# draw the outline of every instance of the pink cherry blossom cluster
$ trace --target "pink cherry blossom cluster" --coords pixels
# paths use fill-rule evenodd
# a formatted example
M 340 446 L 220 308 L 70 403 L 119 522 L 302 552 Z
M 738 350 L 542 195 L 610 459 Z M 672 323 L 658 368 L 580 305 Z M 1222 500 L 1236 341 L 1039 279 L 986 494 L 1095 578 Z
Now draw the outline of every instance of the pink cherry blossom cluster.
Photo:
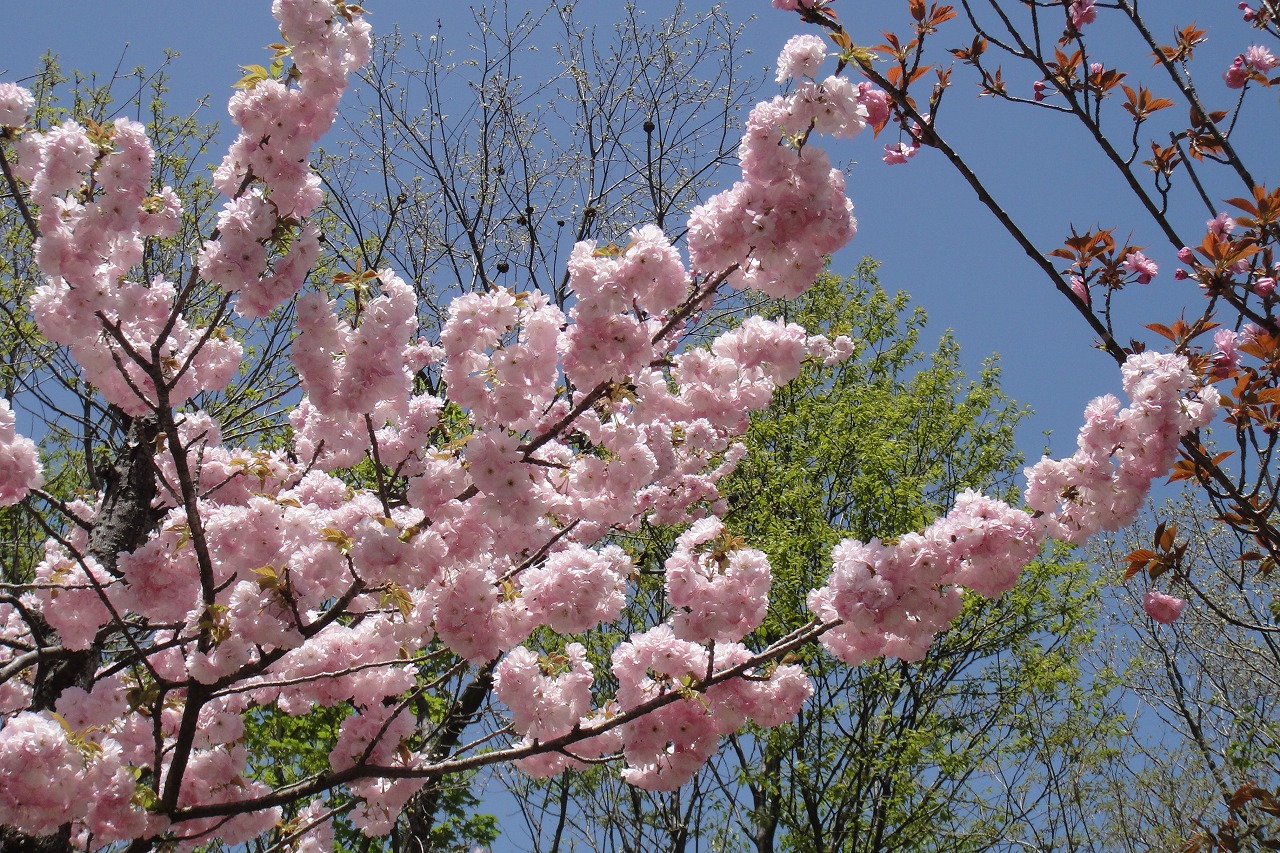
M 807 78 L 813 80 L 826 56 L 826 44 L 820 37 L 810 34 L 795 35 L 787 41 L 778 57 L 776 81 L 781 84 L 793 79 Z
M 824 152 L 805 143 L 811 131 L 839 136 L 853 136 L 865 127 L 869 119 L 868 91 L 841 77 L 829 77 L 822 82 L 804 81 L 788 96 L 757 105 L 751 112 L 739 151 L 744 179 L 690 213 L 688 241 L 692 268 L 702 274 L 732 269 L 727 281 L 736 287 L 753 288 L 775 297 L 791 298 L 802 292 L 822 269 L 825 257 L 852 238 L 856 225 L 845 191 L 844 175 L 832 167 Z
M 1097 397 L 1087 408 L 1076 455 L 1064 460 L 1045 459 L 1027 469 L 1026 502 L 1035 515 L 969 491 L 960 494 L 952 511 L 919 533 L 908 533 L 895 542 L 845 540 L 833 550 L 833 570 L 828 586 L 810 593 L 809 606 L 824 622 L 836 625 L 821 638 L 826 649 L 852 665 L 886 654 L 913 660 L 924 655 L 936 635 L 960 613 L 960 585 L 991 599 L 1012 587 L 1022 569 L 1036 556 L 1045 537 L 1078 543 L 1102 529 L 1114 530 L 1132 521 L 1155 477 L 1167 472 L 1176 457 L 1178 437 L 1211 422 L 1219 401 L 1211 385 L 1186 396 L 1196 381 L 1183 356 L 1145 353 L 1131 356 L 1123 367 L 1124 385 L 1132 403 L 1122 411 L 1115 396 Z
M 6 667 L 13 665 L 25 649 L 33 648 L 33 636 L 21 610 L 9 602 L 0 602 L 0 637 L 6 638 L 6 643 L 0 645 L 0 671 L 4 671 Z M 32 697 L 32 691 L 30 685 L 20 678 L 10 677 L 0 681 L 0 715 L 1 719 L 30 707 Z
M 1135 250 L 1128 253 L 1124 258 L 1121 265 L 1124 270 L 1134 275 L 1136 281 L 1141 284 L 1149 284 L 1158 273 L 1158 265 L 1147 257 L 1140 251 Z
M 33 489 L 38 488 L 44 483 L 36 446 L 31 440 L 16 433 L 14 413 L 7 400 L 0 399 L 0 506 L 9 506 L 19 502 Z
M 1072 26 L 1079 29 L 1096 21 L 1097 15 L 1095 0 L 1070 0 L 1068 10 Z
M 585 648 L 579 643 L 568 643 L 564 653 L 550 660 L 544 659 L 522 646 L 512 650 L 495 669 L 494 686 L 498 698 L 511 709 L 511 724 L 517 734 L 533 740 L 550 740 L 565 734 L 578 725 L 591 708 L 592 665 L 587 661 Z
M 482 293 L 466 294 L 453 301 L 439 341 L 444 355 L 443 376 L 453 401 L 469 410 L 475 423 L 482 428 L 505 425 L 513 429 L 528 429 L 536 423 L 539 413 L 546 411 L 556 396 L 561 332 L 565 322 L 564 314 L 539 292 L 520 297 L 504 288 Z M 575 257 L 588 248 L 575 249 Z
M 411 715 L 396 712 L 395 708 L 378 704 L 346 718 L 341 725 L 338 740 L 330 755 L 330 762 L 334 769 L 346 769 L 363 762 L 370 762 L 383 766 L 412 767 L 419 759 L 401 748 L 414 732 L 415 720 Z M 351 786 L 352 793 L 360 798 L 352 816 L 355 826 L 371 836 L 384 836 L 390 832 L 396 818 L 411 796 L 424 786 L 426 780 L 409 778 L 395 780 L 371 778 L 361 780 Z
M 77 805 L 89 802 L 103 780 L 86 776 L 84 756 L 78 747 L 68 740 L 66 731 L 51 715 L 22 712 L 6 720 L 0 732 L 0 778 L 6 783 L 0 787 L 0 815 L 7 823 L 19 825 L 36 834 L 47 834 L 56 830 Z
M 1187 397 L 1185 392 L 1194 387 L 1195 379 L 1183 357 L 1149 352 L 1131 355 L 1122 369 L 1125 390 L 1131 399 L 1130 406 L 1121 410 L 1120 401 L 1110 394 L 1096 399 L 1087 407 L 1076 454 L 1064 460 L 1045 459 L 1027 469 L 1026 505 L 1041 514 L 1039 521 L 1049 536 L 1078 544 L 1101 530 L 1115 530 L 1131 521 L 1143 501 L 1153 479 L 1167 472 L 1176 458 L 1178 437 L 1210 423 L 1219 405 L 1217 392 L 1210 385 Z
M 359 320 L 354 326 L 335 315 L 333 303 L 317 293 L 310 293 L 299 299 L 297 307 L 297 327 L 299 332 L 292 350 L 292 358 L 311 405 L 321 414 L 339 420 L 349 416 L 373 413 L 382 401 L 404 400 L 410 395 L 412 375 L 405 358 L 416 330 L 416 298 L 413 290 L 391 271 L 380 272 L 381 295 L 361 303 Z
M 27 121 L 35 104 L 35 100 L 31 93 L 24 88 L 8 82 L 0 82 L 0 130 L 21 128 Z
M 833 550 L 833 570 L 828 585 L 809 594 L 809 606 L 823 621 L 836 626 L 821 638 L 829 652 L 852 665 L 885 655 L 911 660 L 922 658 L 936 636 L 959 615 L 963 601 L 957 584 L 966 585 L 991 598 L 1013 586 L 1021 569 L 1039 552 L 1040 542 L 1033 519 L 1027 513 L 967 490 L 959 496 L 953 510 L 920 533 L 908 533 L 895 542 L 845 540 Z
M 231 293 L 238 293 L 237 311 L 247 317 L 262 317 L 297 292 L 320 252 L 316 227 L 300 223 L 321 203 L 320 181 L 309 166 L 310 149 L 330 127 L 350 73 L 367 61 L 371 45 L 370 26 L 362 17 L 343 14 L 331 0 L 273 0 L 273 13 L 280 25 L 292 69 L 286 80 L 252 79 L 230 100 L 229 111 L 240 132 L 214 176 L 214 185 L 229 199 L 220 216 L 218 236 L 205 242 L 199 256 L 200 275 Z
M 667 601 L 678 609 L 672 620 L 672 627 L 679 638 L 696 642 L 737 642 L 758 626 L 765 616 L 771 579 L 770 566 L 765 553 L 753 548 L 729 548 L 724 545 L 725 528 L 719 518 L 707 518 L 696 523 L 677 539 L 674 553 L 665 562 Z
M 1266 83 L 1266 75 L 1280 64 L 1279 60 L 1266 48 L 1258 45 L 1252 45 L 1243 53 L 1234 58 L 1231 65 L 1223 75 L 1224 82 L 1230 88 L 1237 89 L 1242 88 L 1250 79 L 1259 79 Z
M 565 338 L 564 374 L 578 388 L 589 389 L 604 381 L 622 381 L 639 373 L 656 358 L 656 335 L 662 327 L 662 316 L 682 303 L 689 294 L 689 277 L 677 252 L 658 227 L 650 225 L 631 231 L 629 245 L 617 255 L 584 242 L 576 246 L 568 262 L 569 282 L 577 301 L 568 314 L 573 322 Z
M 684 694 L 679 698 L 623 725 L 620 731 L 621 750 L 627 766 L 621 774 L 629 783 L 651 790 L 674 790 L 688 780 L 714 753 L 722 735 L 735 731 L 749 721 L 771 727 L 793 717 L 812 693 L 812 683 L 798 666 L 791 664 L 772 667 L 771 671 L 746 671 L 747 676 L 720 681 L 700 693 L 691 689 L 711 672 L 723 672 L 750 662 L 751 652 L 739 643 L 705 645 L 679 638 L 671 626 L 663 623 L 618 646 L 612 657 L 612 670 L 618 682 L 617 701 L 621 711 L 633 710 L 665 694 Z
M 1211 374 L 1216 379 L 1223 379 L 1234 375 L 1240 365 L 1241 355 L 1239 348 L 1241 341 L 1241 335 L 1232 329 L 1223 328 L 1215 332 Z
M 1181 246 L 1175 255 L 1181 263 L 1188 265 L 1191 269 L 1179 268 L 1174 271 L 1174 279 L 1196 281 L 1203 288 L 1211 287 L 1224 274 L 1243 277 L 1244 281 L 1234 285 L 1255 294 L 1270 303 L 1276 290 L 1276 282 L 1280 275 L 1280 263 L 1273 263 L 1270 268 L 1247 256 L 1239 258 L 1229 265 L 1221 265 L 1214 252 L 1227 249 L 1232 237 L 1239 227 L 1239 223 L 1230 214 L 1223 212 L 1206 221 L 1206 247 L 1211 240 L 1217 247 L 1193 249 L 1189 246 Z M 1204 260 L 1198 260 L 1197 255 L 1201 255 Z
M 696 650 L 696 669 L 633 678 L 619 729 L 609 709 L 593 710 L 590 673 L 571 646 L 569 672 L 545 676 L 520 645 L 539 626 L 576 633 L 616 619 L 625 605 L 632 558 L 603 536 L 636 528 L 643 519 L 671 523 L 722 509 L 716 485 L 746 452 L 734 439 L 809 358 L 832 363 L 850 355 L 851 341 L 808 336 L 798 325 L 753 319 L 701 349 L 680 347 L 684 322 L 735 263 L 693 277 L 659 228 L 635 229 L 624 248 L 579 245 L 569 264 L 573 303 L 566 316 L 541 294 L 493 290 L 456 299 L 436 348 L 416 341 L 413 292 L 389 270 L 358 279 L 342 307 L 316 293 L 299 300 L 294 360 L 307 395 L 294 412 L 295 456 L 223 446 L 217 423 L 204 412 L 186 411 L 177 422 L 178 442 L 160 455 L 162 523 L 144 547 L 120 556 L 117 576 L 92 561 L 80 533 L 49 546 L 29 602 L 74 650 L 89 647 L 123 615 L 155 627 L 150 646 L 140 650 L 150 674 L 170 691 L 159 730 L 146 721 L 157 710 L 143 702 L 85 715 L 87 696 L 67 694 L 68 742 L 90 736 L 102 750 L 83 759 L 74 779 L 145 766 L 162 781 L 181 727 L 183 685 L 204 685 L 201 736 L 187 747 L 180 809 L 262 792 L 258 782 L 231 794 L 224 780 L 244 774 L 243 713 L 258 707 L 299 715 L 314 706 L 350 705 L 331 766 L 396 761 L 413 725 L 386 703 L 414 686 L 409 661 L 437 638 L 462 658 L 479 664 L 507 655 L 497 674 L 518 735 L 536 740 L 595 725 L 602 731 L 577 747 L 581 756 L 623 750 L 638 782 L 667 785 L 693 771 L 717 738 L 750 719 L 774 725 L 799 706 L 809 688 L 795 666 L 756 673 L 745 645 L 717 645 L 714 662 L 700 642 L 738 640 L 760 622 L 768 599 L 769 567 L 759 550 L 716 546 L 723 525 L 711 516 L 685 536 L 669 567 L 670 598 L 681 610 L 671 624 L 640 642 Z M 261 273 L 279 229 L 308 210 L 310 180 L 267 169 L 267 150 L 246 140 L 321 127 L 331 105 L 310 103 L 309 71 L 301 68 L 302 92 L 263 80 L 234 100 L 243 133 L 219 180 L 232 197 L 219 217 L 220 237 L 201 252 L 201 273 L 224 285 L 238 275 L 242 314 L 270 310 Z M 753 181 L 741 186 L 761 204 L 762 225 L 792 209 L 806 221 L 760 240 L 755 276 L 777 259 L 815 257 L 852 233 L 841 181 L 815 146 L 797 140 L 777 159 L 757 132 Z M 795 127 L 850 134 L 863 126 L 862 92 L 836 80 L 802 86 L 785 106 Z M 99 155 L 87 132 L 64 126 L 45 146 L 29 182 L 65 191 L 88 181 Z M 125 290 L 136 305 L 127 323 L 111 325 L 125 348 L 147 353 L 179 298 L 168 284 Z M 352 787 L 363 800 L 356 820 L 369 832 L 382 832 L 421 781 L 381 782 L 371 778 Z M 661 743 L 625 716 L 664 690 L 673 676 L 691 696 L 654 713 L 684 720 L 703 734 Z M 389 506 L 376 491 L 353 489 L 335 474 L 369 456 L 405 480 L 407 501 Z M 445 400 L 413 393 L 412 375 L 436 360 L 461 423 L 441 424 Z M 121 825 L 152 819 L 135 808 L 135 776 L 120 777 L 116 814 Z M 778 287 L 796 293 L 812 279 L 812 259 L 773 268 Z M 50 277 L 102 272 L 68 242 Z M 709 711 L 694 696 L 699 678 L 737 666 L 752 678 L 720 676 Z M 124 381 L 137 385 L 132 411 L 155 406 L 145 362 Z M 194 472 L 199 531 L 175 487 L 181 469 Z M 250 837 L 270 810 L 219 831 L 224 840 Z M 723 232 L 737 212 L 732 206 L 702 211 L 702 222 Z M 105 258 L 112 276 L 129 269 L 137 252 Z M 329 55 L 349 55 L 331 26 L 306 36 L 334 39 Z M 284 21 L 298 54 L 308 28 Z M 122 224 L 137 245 L 146 238 L 137 217 Z M 15 807 L 0 820 L 36 825 Z M 249 176 L 264 183 L 242 192 L 230 185 Z M 183 326 L 175 319 L 165 332 L 176 347 Z M 192 373 L 193 356 L 166 353 Z M 166 765 L 151 767 L 146 744 Z M 342 58 L 328 82 L 346 74 Z M 15 475 L 15 495 L 31 483 Z
M 885 146 L 885 152 L 882 161 L 888 165 L 904 165 L 918 153 L 918 146 L 913 144 L 908 144 L 904 142 L 889 144 Z
M 42 133 L 26 132 L 17 140 L 18 160 L 14 173 L 29 186 L 31 202 L 39 208 L 36 260 L 47 281 L 31 297 L 31 310 L 46 338 L 69 347 L 88 380 L 109 400 L 134 415 L 159 402 L 158 381 L 169 397 L 180 400 L 225 385 L 238 368 L 242 350 L 237 342 L 188 325 L 180 314 L 175 286 L 159 277 L 147 285 L 127 278 L 142 258 L 145 240 L 176 234 L 182 204 L 169 186 L 150 194 L 153 152 L 143 126 L 123 118 L 92 131 L 72 121 Z
M 1186 600 L 1151 589 L 1144 594 L 1143 603 L 1144 610 L 1151 619 L 1160 624 L 1171 624 L 1180 618 L 1186 605 Z

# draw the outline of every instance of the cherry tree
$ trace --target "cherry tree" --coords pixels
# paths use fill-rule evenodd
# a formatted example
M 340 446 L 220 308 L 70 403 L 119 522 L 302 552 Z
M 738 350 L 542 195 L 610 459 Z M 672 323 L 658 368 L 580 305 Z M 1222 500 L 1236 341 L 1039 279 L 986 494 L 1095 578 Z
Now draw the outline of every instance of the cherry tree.
M 223 205 L 187 276 L 172 279 L 149 263 L 148 247 L 179 228 L 184 200 L 153 178 L 154 148 L 137 121 L 31 123 L 32 94 L 0 83 L 3 174 L 45 280 L 25 306 L 43 336 L 73 357 L 81 380 L 127 424 L 128 442 L 106 467 L 99 492 L 68 500 L 45 488 L 35 443 L 15 431 L 21 400 L 0 404 L 0 502 L 58 514 L 32 577 L 7 579 L 0 594 L 0 816 L 7 849 L 237 845 L 269 834 L 302 850 L 328 847 L 336 810 L 371 837 L 388 834 L 403 806 L 426 785 L 474 768 L 507 762 L 540 777 L 596 762 L 614 763 L 629 784 L 661 791 L 680 786 L 747 722 L 768 728 L 792 717 L 812 692 L 805 673 L 785 655 L 815 641 L 850 665 L 884 656 L 917 659 L 959 613 L 965 595 L 1000 596 L 1048 538 L 1077 542 L 1131 520 L 1150 485 L 1216 414 L 1219 394 L 1185 355 L 1138 351 L 1122 359 L 1126 403 L 1107 395 L 1089 405 L 1075 455 L 1028 468 L 1027 510 L 966 490 L 942 518 L 894 540 L 843 541 L 832 550 L 830 578 L 806 597 L 811 619 L 764 646 L 743 642 L 766 615 L 771 573 L 765 553 L 725 533 L 717 484 L 742 458 L 747 421 L 812 359 L 836 363 L 853 347 L 779 320 L 751 318 L 707 343 L 690 339 L 691 324 L 722 289 L 750 289 L 778 299 L 802 294 L 856 229 L 843 177 L 817 143 L 886 124 L 896 103 L 878 87 L 824 74 L 825 43 L 811 35 L 792 40 L 778 61 L 786 92 L 753 108 L 738 150 L 742 178 L 690 210 L 685 254 L 654 224 L 637 226 L 613 243 L 579 241 L 566 263 L 564 296 L 492 283 L 454 298 L 436 337 L 421 337 L 415 291 L 391 268 L 331 271 L 315 216 L 324 194 L 309 153 L 330 126 L 351 74 L 370 58 L 370 28 L 360 7 L 333 0 L 274 0 L 281 36 L 269 65 L 250 66 L 228 106 L 239 133 L 213 177 Z M 288 447 L 224 443 L 222 422 L 198 403 L 254 368 L 261 319 L 291 323 L 290 356 L 303 393 L 290 413 Z M 578 636 L 618 620 L 632 591 L 634 533 L 647 522 L 686 525 L 663 569 L 669 616 L 633 630 L 610 655 L 614 691 L 601 693 Z M 256 774 L 244 732 L 265 716 L 340 718 L 323 768 Z M 442 697 L 475 726 L 423 727 L 417 705 Z M 444 698 L 440 685 L 461 674 L 467 686 Z M 826 23 L 819 7 L 777 2 Z

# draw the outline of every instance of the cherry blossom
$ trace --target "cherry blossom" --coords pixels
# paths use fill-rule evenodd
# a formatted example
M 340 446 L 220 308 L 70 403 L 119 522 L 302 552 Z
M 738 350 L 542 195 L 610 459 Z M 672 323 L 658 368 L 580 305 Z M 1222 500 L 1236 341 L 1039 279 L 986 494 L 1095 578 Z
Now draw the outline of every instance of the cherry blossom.
M 1079 28 L 1096 21 L 1097 12 L 1094 0 L 1071 0 L 1069 11 L 1071 22 L 1074 27 Z
M 1187 602 L 1180 598 L 1151 589 L 1144 594 L 1143 603 L 1144 610 L 1151 619 L 1162 624 L 1171 624 L 1180 618 Z
M 29 90 L 12 83 L 0 82 L 0 128 L 18 128 L 23 126 L 35 105 L 35 100 Z
M 15 414 L 6 400 L 0 399 L 0 506 L 9 506 L 23 499 L 29 491 L 40 487 L 43 482 L 36 445 L 31 440 L 16 433 Z
M 826 46 L 822 39 L 813 35 L 806 34 L 794 36 L 785 44 L 777 61 L 778 70 L 776 80 L 780 84 L 794 78 L 814 78 L 819 67 L 826 57 Z

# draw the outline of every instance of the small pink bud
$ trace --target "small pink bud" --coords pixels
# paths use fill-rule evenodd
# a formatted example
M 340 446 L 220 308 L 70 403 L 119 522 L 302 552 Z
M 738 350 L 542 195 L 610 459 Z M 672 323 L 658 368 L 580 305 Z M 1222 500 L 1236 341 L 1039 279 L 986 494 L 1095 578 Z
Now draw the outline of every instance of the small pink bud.
M 1091 305 L 1091 295 L 1087 284 L 1083 278 L 1079 276 L 1071 276 L 1070 281 L 1070 286 L 1073 292 L 1079 299 L 1087 305 Z

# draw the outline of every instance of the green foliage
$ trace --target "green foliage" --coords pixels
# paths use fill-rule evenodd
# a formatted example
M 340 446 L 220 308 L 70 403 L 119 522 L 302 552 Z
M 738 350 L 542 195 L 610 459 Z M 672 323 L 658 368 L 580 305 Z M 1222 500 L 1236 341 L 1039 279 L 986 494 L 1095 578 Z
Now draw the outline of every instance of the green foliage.
M 773 405 L 754 417 L 746 442 L 751 451 L 722 489 L 730 501 L 729 526 L 768 553 L 775 572 L 774 604 L 767 633 L 785 633 L 804 621 L 802 594 L 825 581 L 831 547 L 844 537 L 890 537 L 919 528 L 948 509 L 955 495 L 966 486 L 998 493 L 1008 490 L 1018 459 L 1013 432 L 1024 413 L 1000 392 L 998 363 L 989 359 L 977 380 L 967 381 L 961 371 L 958 343 L 947 333 L 927 358 L 920 350 L 920 336 L 927 318 L 921 309 L 910 309 L 907 294 L 887 295 L 875 280 L 876 262 L 866 260 L 850 280 L 826 274 L 798 302 L 762 305 L 762 315 L 799 323 L 813 334 L 850 335 L 855 349 L 849 361 L 833 367 L 810 363 L 798 379 L 777 391 Z

